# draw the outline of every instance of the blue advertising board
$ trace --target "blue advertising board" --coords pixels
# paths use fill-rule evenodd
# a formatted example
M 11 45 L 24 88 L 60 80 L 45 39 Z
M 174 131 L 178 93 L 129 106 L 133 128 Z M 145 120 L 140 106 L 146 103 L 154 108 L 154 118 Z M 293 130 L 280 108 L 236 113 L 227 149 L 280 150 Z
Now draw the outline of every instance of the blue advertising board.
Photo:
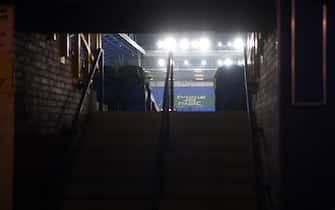
M 174 87 L 174 102 L 176 110 L 182 112 L 215 112 L 215 97 L 214 88 L 211 86 L 207 86 L 205 87 Z M 162 103 L 163 93 L 164 87 L 152 87 L 153 94 L 157 103 L 161 107 Z

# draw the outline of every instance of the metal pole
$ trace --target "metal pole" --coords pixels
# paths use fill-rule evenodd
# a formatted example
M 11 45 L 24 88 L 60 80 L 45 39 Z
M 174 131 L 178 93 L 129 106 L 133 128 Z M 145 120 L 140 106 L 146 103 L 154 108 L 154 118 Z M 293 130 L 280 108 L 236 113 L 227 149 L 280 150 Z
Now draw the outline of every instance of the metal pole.
M 83 104 L 85 100 L 87 93 L 93 80 L 98 64 L 98 62 L 103 53 L 99 51 L 95 62 L 90 73 L 89 80 L 88 80 L 84 90 L 82 94 L 77 108 L 72 122 L 72 126 L 74 127 L 76 126 L 79 115 L 83 107 Z
M 251 143 L 253 153 L 254 163 L 255 182 L 256 192 L 257 208 L 261 210 L 266 208 L 265 207 L 263 200 L 263 196 L 264 196 L 262 188 L 262 174 L 260 170 L 260 163 L 258 145 L 256 141 L 255 134 L 255 130 L 256 128 L 255 123 L 256 123 L 254 114 L 252 109 L 252 105 L 251 101 L 249 88 L 248 83 L 248 75 L 247 70 L 248 66 L 247 47 L 244 47 L 244 82 L 246 98 L 247 108 L 248 117 L 250 133 Z
M 98 105 L 100 105 L 99 110 L 102 111 L 103 111 L 104 99 L 104 83 L 105 85 L 104 78 L 104 53 L 103 49 L 100 49 L 101 51 L 100 66 L 99 64 L 100 70 L 100 92 L 101 90 L 100 94 L 101 96 L 100 100 L 100 104 Z
M 171 75 L 170 80 L 171 78 L 170 85 L 170 99 L 171 111 L 174 111 L 174 59 L 172 54 L 171 56 L 171 65 L 170 69 L 171 67 L 170 73 Z

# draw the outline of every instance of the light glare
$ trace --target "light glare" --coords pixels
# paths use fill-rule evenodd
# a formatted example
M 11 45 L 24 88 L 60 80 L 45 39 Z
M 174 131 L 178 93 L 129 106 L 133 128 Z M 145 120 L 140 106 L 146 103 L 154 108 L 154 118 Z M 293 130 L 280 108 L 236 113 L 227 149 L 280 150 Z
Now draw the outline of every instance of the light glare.
M 241 66 L 245 65 L 244 64 L 244 60 L 239 60 L 237 64 Z
M 199 44 L 201 45 L 199 46 L 201 50 L 208 50 L 210 47 L 210 41 L 206 38 L 201 38 Z
M 164 48 L 168 51 L 175 51 L 176 47 L 176 41 L 175 39 L 170 37 L 170 38 L 165 39 L 164 44 Z
M 200 81 L 204 80 L 204 78 L 195 78 L 195 80 L 199 80 Z
M 199 42 L 195 40 L 193 40 L 191 44 L 192 48 L 197 49 L 195 48 L 199 48 Z
M 189 65 L 189 64 L 188 60 L 184 60 L 184 65 Z
M 161 59 L 158 60 L 158 65 L 160 66 L 164 66 L 165 64 L 165 60 Z
M 239 50 L 243 49 L 244 45 L 244 43 L 242 39 L 241 38 L 237 38 L 234 40 L 234 44 L 233 45 L 235 49 Z
M 161 49 L 164 47 L 164 42 L 160 40 L 157 42 L 157 46 L 160 50 Z
M 225 66 L 231 66 L 233 62 L 232 61 L 232 60 L 228 58 L 228 59 L 225 60 L 224 63 Z
M 202 60 L 201 63 L 202 66 L 205 66 L 207 64 L 206 60 Z
M 180 42 L 180 48 L 183 49 L 188 49 L 189 47 L 189 41 L 186 39 L 182 39 Z
M 195 69 L 194 72 L 197 73 L 202 73 L 202 70 L 200 69 Z

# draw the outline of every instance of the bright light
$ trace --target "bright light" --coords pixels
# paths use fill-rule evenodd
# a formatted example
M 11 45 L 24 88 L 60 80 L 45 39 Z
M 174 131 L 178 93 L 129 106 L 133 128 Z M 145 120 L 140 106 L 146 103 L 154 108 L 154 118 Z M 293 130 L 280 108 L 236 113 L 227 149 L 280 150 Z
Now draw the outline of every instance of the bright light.
M 222 66 L 223 64 L 222 60 L 218 60 L 217 63 L 218 66 Z
M 184 60 L 184 65 L 189 65 L 189 64 L 188 60 Z
M 188 49 L 189 47 L 189 41 L 186 39 L 182 39 L 180 42 L 180 48 L 183 49 Z
M 236 40 L 235 38 L 233 45 L 235 49 L 239 50 L 243 49 L 244 45 L 244 43 L 242 39 L 241 38 L 237 38 Z
M 204 78 L 195 78 L 195 80 L 199 80 L 200 81 L 204 80 Z
M 201 63 L 202 66 L 205 66 L 207 64 L 206 60 L 202 60 Z
M 239 60 L 237 63 L 238 65 L 243 66 L 244 64 L 244 60 Z
M 201 74 L 194 74 L 195 77 L 203 77 L 205 75 Z
M 218 42 L 217 45 L 218 47 L 222 47 L 222 42 Z
M 194 72 L 197 73 L 201 73 L 203 71 L 200 69 L 195 69 Z
M 160 49 L 162 49 L 164 46 L 164 42 L 159 40 L 157 43 L 157 47 Z
M 198 41 L 194 40 L 193 40 L 191 44 L 192 48 L 195 48 L 193 49 L 199 48 L 200 44 Z
M 170 38 L 165 39 L 164 44 L 164 46 L 165 50 L 170 51 L 174 51 L 176 48 L 176 41 L 175 39 L 170 37 Z
M 199 42 L 199 46 L 201 50 L 208 50 L 210 47 L 210 41 L 206 38 L 201 38 Z
M 227 42 L 227 46 L 230 47 L 232 46 L 232 43 L 231 42 Z
M 158 65 L 160 66 L 164 66 L 165 64 L 165 60 L 161 59 L 158 60 Z
M 225 66 L 231 66 L 233 62 L 232 61 L 232 60 L 228 58 L 228 59 L 225 60 L 224 63 Z

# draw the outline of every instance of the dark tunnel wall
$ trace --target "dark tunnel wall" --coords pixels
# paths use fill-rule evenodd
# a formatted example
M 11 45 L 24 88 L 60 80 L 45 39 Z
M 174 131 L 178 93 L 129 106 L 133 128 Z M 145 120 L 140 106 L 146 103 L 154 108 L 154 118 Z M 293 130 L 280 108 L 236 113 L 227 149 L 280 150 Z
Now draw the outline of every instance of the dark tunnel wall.
M 62 154 L 60 149 L 62 144 L 66 145 L 68 139 L 64 138 L 60 135 L 64 128 L 68 128 L 71 124 L 74 114 L 79 102 L 81 91 L 78 87 L 73 84 L 72 77 L 71 57 L 67 58 L 64 64 L 60 62 L 60 40 L 49 40 L 47 34 L 35 33 L 15 33 L 15 60 L 14 77 L 15 99 L 15 146 L 14 193 L 14 209 L 25 209 L 31 207 L 38 209 L 44 209 L 47 202 L 46 194 L 48 186 L 47 173 L 48 163 L 56 157 L 54 153 Z M 83 113 L 87 112 L 89 107 L 87 101 Z
M 258 31 L 268 29 L 272 27 L 275 14 L 274 0 L 229 0 L 225 1 L 219 0 L 185 0 L 181 1 L 175 0 L 139 0 L 135 1 L 131 0 L 115 0 L 111 1 L 103 0 L 91 2 L 89 1 L 69 1 L 61 0 L 52 2 L 37 0 L 32 1 L 16 0 L 16 31 L 45 31 L 66 32 L 70 31 L 85 32 L 148 32 L 171 31 L 188 31 L 192 30 L 199 31 Z
M 298 94 L 296 98 L 298 103 L 293 105 L 292 65 L 292 47 L 291 43 L 292 39 L 291 21 L 292 9 L 292 0 L 281 0 L 280 51 L 280 66 L 281 106 L 281 150 L 283 177 L 282 194 L 284 209 L 334 209 L 335 205 L 334 200 L 335 178 L 334 158 L 335 142 L 334 127 L 335 91 L 334 87 L 335 81 L 335 77 L 333 69 L 335 68 L 335 60 L 333 59 L 335 52 L 335 26 L 335 5 L 334 1 L 323 1 L 327 7 L 327 37 L 326 52 L 327 76 L 321 83 L 326 83 L 327 97 L 326 105 L 322 103 L 320 92 L 323 86 L 318 82 L 322 74 L 322 68 L 320 58 L 322 54 L 322 40 L 320 34 L 322 31 L 322 1 L 304 0 L 296 0 L 296 40 L 299 40 L 300 44 L 295 45 L 297 57 L 296 58 L 296 82 Z M 316 90 L 319 95 L 316 99 L 315 95 Z M 314 102 L 317 104 L 308 104 L 308 102 Z M 310 57 L 310 55 L 318 55 L 314 57 Z
M 327 47 L 328 56 L 327 63 L 327 105 L 317 106 L 292 106 L 291 65 L 291 38 L 290 24 L 291 0 L 281 0 L 280 15 L 279 57 L 280 61 L 280 91 L 281 129 L 280 133 L 281 167 L 283 175 L 281 192 L 284 209 L 334 209 L 334 203 L 335 176 L 334 161 L 335 137 L 334 133 L 335 83 L 335 77 L 333 69 L 335 69 L 335 60 L 331 58 L 335 55 L 334 38 L 328 38 Z M 273 21 L 272 17 L 275 13 L 270 10 L 254 10 L 244 6 L 246 1 L 236 1 L 235 7 L 242 5 L 239 9 L 225 6 L 226 0 L 216 4 L 213 0 L 210 8 L 204 7 L 203 13 L 200 12 L 201 4 L 196 4 L 197 9 L 192 14 L 190 6 L 179 7 L 179 11 L 185 10 L 189 17 L 199 17 L 182 23 L 178 21 L 183 14 L 177 12 L 173 18 L 168 20 L 163 18 L 168 10 L 156 10 L 146 16 L 140 24 L 134 20 L 140 16 L 139 12 L 151 10 L 149 4 L 137 5 L 124 1 L 124 4 L 115 5 L 109 4 L 101 4 L 93 9 L 92 5 L 61 2 L 48 5 L 37 2 L 26 2 L 18 2 L 16 18 L 16 31 L 43 31 L 47 32 L 62 31 L 97 31 L 101 32 L 152 31 L 158 31 L 167 26 L 164 30 L 177 30 L 192 23 L 194 29 L 201 30 L 205 29 L 231 31 L 237 30 L 252 31 L 264 30 Z M 308 29 L 309 22 L 303 18 L 303 12 L 300 11 L 302 23 L 307 27 L 299 29 L 302 33 L 296 38 L 305 40 L 306 44 L 313 42 L 313 33 L 319 38 L 319 30 Z M 306 68 L 311 75 L 302 77 L 303 73 L 299 75 L 300 78 L 309 77 L 313 82 L 313 74 L 320 76 L 321 67 L 313 68 L 314 60 L 304 56 L 308 52 L 300 49 L 299 53 L 303 57 L 297 58 L 307 63 Z M 330 0 L 326 1 L 328 5 L 328 37 L 335 37 L 335 2 Z M 302 0 L 297 0 L 300 9 L 312 9 L 307 5 L 322 1 Z M 307 93 L 312 88 L 320 88 L 311 83 L 299 87 Z M 130 12 L 138 9 L 137 14 L 129 16 Z M 220 8 L 225 8 L 225 11 L 232 11 L 221 13 Z M 44 6 L 50 10 L 40 9 Z M 130 4 L 133 9 L 127 9 Z M 212 12 L 217 15 L 209 16 Z
M 280 97 L 279 90 L 280 86 L 279 71 L 279 42 L 278 31 L 276 30 L 267 34 L 261 34 L 257 33 L 249 34 L 249 41 L 259 43 L 249 50 L 248 54 L 252 60 L 251 65 L 247 67 L 250 72 L 249 77 L 249 84 L 253 84 L 251 94 L 253 108 L 255 111 L 255 115 L 257 126 L 263 130 L 258 136 L 258 140 L 262 142 L 261 147 L 264 153 L 264 170 L 271 188 L 271 193 L 275 206 L 278 207 L 280 202 L 280 185 L 281 179 L 279 147 L 280 139 L 279 140 L 280 124 L 279 118 L 280 114 Z

